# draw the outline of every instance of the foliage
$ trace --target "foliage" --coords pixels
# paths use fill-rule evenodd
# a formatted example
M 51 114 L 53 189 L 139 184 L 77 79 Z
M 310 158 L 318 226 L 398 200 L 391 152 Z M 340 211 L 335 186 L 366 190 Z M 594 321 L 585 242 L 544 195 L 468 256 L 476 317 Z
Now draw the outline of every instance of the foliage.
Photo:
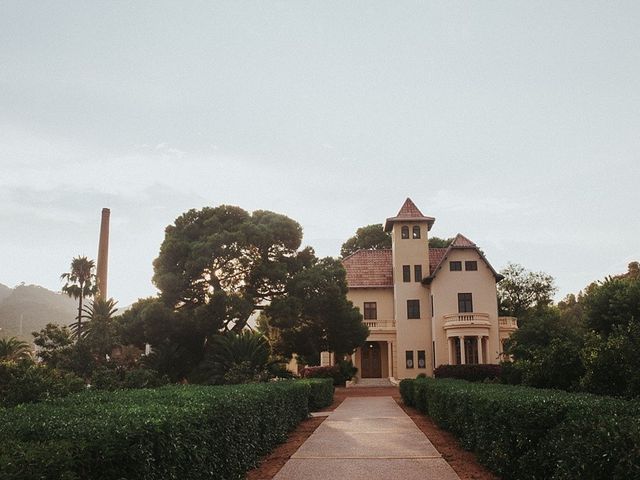
M 473 382 L 481 382 L 487 380 L 492 380 L 499 379 L 501 376 L 502 369 L 500 365 L 485 364 L 469 364 L 465 365 L 439 365 L 434 371 L 435 378 L 452 378 L 465 380 Z
M 505 352 L 512 357 L 513 363 L 507 366 L 508 370 L 503 377 L 505 381 L 522 383 L 526 385 L 543 388 L 576 389 L 582 376 L 585 372 L 581 356 L 583 344 L 583 331 L 564 320 L 559 309 L 555 307 L 544 306 L 532 310 L 525 314 L 521 327 L 510 337 L 505 346 Z
M 351 237 L 342 244 L 341 251 L 341 257 L 344 258 L 352 254 L 361 249 L 382 249 L 391 248 L 392 244 L 390 232 L 385 232 L 382 224 L 373 224 L 358 228 L 355 235 Z
M 266 309 L 270 328 L 275 330 L 274 350 L 288 359 L 295 353 L 307 365 L 319 364 L 321 351 L 335 352 L 336 357 L 341 358 L 352 353 L 366 341 L 369 331 L 362 321 L 362 316 L 359 311 L 346 297 L 347 290 L 346 273 L 341 261 L 328 257 L 297 273 L 287 284 L 286 289 L 289 295 L 276 298 Z
M 79 256 L 72 259 L 70 272 L 62 274 L 60 278 L 66 282 L 61 291 L 70 297 L 78 300 L 77 330 L 81 332 L 82 326 L 83 299 L 97 293 L 97 280 L 94 271 L 95 265 L 94 261 L 84 256 Z
M 404 401 L 430 416 L 437 424 L 457 436 L 465 448 L 476 451 L 480 461 L 506 480 L 561 479 L 599 480 L 604 478 L 621 479 L 640 477 L 640 404 L 633 402 L 584 394 L 574 394 L 553 390 L 536 389 L 495 384 L 470 383 L 451 379 L 428 379 L 404 380 L 400 387 Z
M 332 405 L 335 388 L 334 387 L 334 382 L 328 378 L 315 378 L 303 380 L 302 381 L 310 386 L 309 397 L 309 410 L 314 411 Z
M 271 351 L 269 344 L 264 336 L 249 331 L 245 331 L 239 334 L 230 333 L 225 335 L 220 335 L 212 338 L 207 346 L 207 352 L 204 360 L 194 374 L 194 378 L 198 383 L 213 384 L 229 384 L 246 383 L 267 380 L 270 376 L 269 370 Z
M 30 361 L 1 361 L 0 366 L 0 406 L 9 407 L 24 403 L 41 401 L 47 399 L 66 395 L 70 393 L 79 391 L 84 388 L 84 382 L 78 377 L 72 374 L 41 365 L 37 365 Z
M 353 366 L 352 362 L 345 360 L 341 360 L 336 365 L 330 366 L 306 366 L 301 372 L 302 378 L 332 378 L 335 386 L 344 386 L 347 381 L 352 379 L 357 372 L 357 368 Z
M 110 392 L 86 392 L 55 401 L 0 412 L 0 469 L 4 480 L 23 480 L 37 478 L 43 480 L 72 479 L 104 480 L 117 478 L 174 479 L 242 479 L 246 471 L 277 444 L 285 440 L 288 432 L 307 416 L 311 388 L 308 382 L 282 381 L 273 383 L 215 387 L 207 386 L 173 386 L 156 389 L 122 390 Z
M 437 237 L 429 237 L 428 242 L 429 247 L 432 248 L 445 248 L 449 247 L 454 240 L 454 238 L 449 238 L 445 239 Z
M 302 229 L 298 223 L 285 216 L 266 211 L 257 211 L 251 214 L 238 207 L 222 205 L 218 207 L 199 210 L 190 210 L 176 219 L 175 224 L 167 227 L 159 256 L 154 262 L 154 282 L 161 292 L 161 299 L 167 307 L 190 310 L 191 314 L 207 322 L 207 331 L 209 335 L 228 330 L 241 331 L 254 311 L 278 295 L 283 294 L 286 283 L 292 272 L 296 272 L 310 251 L 297 252 L 302 238 Z
M 523 266 L 516 264 L 510 264 L 500 272 L 505 278 L 498 283 L 498 294 L 501 314 L 520 317 L 528 310 L 534 307 L 540 307 L 552 304 L 552 298 L 557 289 L 555 285 L 553 277 L 542 272 L 535 272 L 527 271 Z
M 83 317 L 85 321 L 79 333 L 77 324 L 71 326 L 71 330 L 80 341 L 84 343 L 94 356 L 95 360 L 99 363 L 104 364 L 115 346 L 119 344 L 119 340 L 117 332 L 117 327 L 114 321 L 113 317 L 117 310 L 116 306 L 117 302 L 112 299 L 95 298 L 90 306 L 83 308 Z
M 65 326 L 60 326 L 51 324 L 47 324 L 40 332 L 33 332 L 34 342 L 38 348 L 35 354 L 41 359 L 43 363 L 52 368 L 64 370 L 85 378 L 89 378 L 95 366 L 95 358 L 88 345 L 83 342 L 73 343 L 70 330 Z
M 27 360 L 31 358 L 31 349 L 28 343 L 18 339 L 15 337 L 11 337 L 7 338 L 0 338 L 0 361 L 14 361 Z

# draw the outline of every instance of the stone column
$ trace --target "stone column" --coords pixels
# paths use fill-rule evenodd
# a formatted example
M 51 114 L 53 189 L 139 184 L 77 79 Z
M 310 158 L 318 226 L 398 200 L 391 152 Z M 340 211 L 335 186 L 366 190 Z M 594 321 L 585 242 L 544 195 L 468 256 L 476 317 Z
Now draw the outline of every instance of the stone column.
M 447 337 L 448 353 L 448 361 L 449 365 L 453 365 L 454 363 L 454 347 L 453 343 L 454 339 L 451 337 Z
M 393 377 L 393 363 L 392 358 L 393 360 L 392 353 L 392 343 L 391 341 L 387 341 L 387 347 L 388 373 L 388 377 Z
M 459 336 L 460 348 L 461 359 L 461 363 L 459 364 L 463 365 L 466 364 L 465 350 L 464 339 L 466 337 L 462 336 Z
M 477 336 L 477 341 L 478 357 L 478 361 L 479 365 L 484 363 L 483 356 L 483 347 L 482 349 L 483 341 L 482 342 L 483 337 L 481 336 Z

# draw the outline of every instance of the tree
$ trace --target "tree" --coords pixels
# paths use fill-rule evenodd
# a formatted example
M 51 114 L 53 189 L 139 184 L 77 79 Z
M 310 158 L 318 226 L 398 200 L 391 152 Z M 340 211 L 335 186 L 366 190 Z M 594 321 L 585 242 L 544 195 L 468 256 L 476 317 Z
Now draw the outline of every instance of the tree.
M 534 307 L 549 305 L 553 302 L 553 295 L 557 289 L 554 283 L 553 277 L 543 272 L 535 272 L 527 271 L 523 266 L 516 264 L 510 264 L 500 272 L 505 278 L 498 283 L 498 295 L 501 314 L 520 317 L 528 310 Z
M 445 248 L 449 247 L 454 240 L 454 238 L 450 238 L 444 239 L 437 237 L 430 237 L 428 241 L 429 247 L 432 248 Z
M 34 339 L 34 343 L 39 347 L 36 353 L 39 358 L 48 366 L 58 369 L 69 371 L 86 378 L 90 377 L 92 371 L 95 365 L 93 354 L 84 342 L 73 342 L 72 334 L 68 327 L 49 323 L 40 332 L 33 332 Z
M 288 358 L 295 354 L 308 364 L 318 365 L 321 351 L 334 352 L 338 358 L 353 353 L 356 348 L 363 345 L 369 333 L 368 328 L 363 324 L 360 312 L 346 297 L 347 290 L 346 273 L 340 261 L 329 257 L 319 261 L 295 275 L 287 285 L 287 296 L 276 298 L 266 310 L 270 328 L 274 329 L 275 347 L 276 352 Z
M 81 333 L 82 325 L 83 299 L 87 297 L 93 295 L 97 292 L 97 284 L 94 269 L 95 265 L 93 261 L 84 256 L 79 256 L 72 259 L 71 268 L 71 272 L 61 274 L 61 280 L 65 281 L 62 292 L 73 298 L 78 299 L 77 329 Z
M 198 210 L 190 210 L 176 219 L 175 224 L 167 227 L 159 256 L 154 262 L 154 282 L 161 292 L 160 297 L 166 306 L 183 311 L 189 311 L 191 316 L 209 322 L 208 333 L 212 335 L 222 331 L 241 331 L 254 311 L 269 303 L 274 297 L 283 294 L 288 278 L 313 256 L 310 248 L 298 253 L 302 236 L 302 229 L 298 223 L 285 216 L 266 211 L 257 211 L 250 214 L 239 207 L 223 206 Z
M 623 276 L 609 277 L 603 281 L 592 283 L 585 291 L 583 300 L 587 326 L 595 332 L 607 336 L 617 327 L 624 328 L 634 321 L 640 321 L 640 277 L 628 274 Z
M 341 257 L 344 258 L 352 254 L 361 249 L 380 249 L 391 248 L 392 244 L 390 232 L 385 232 L 382 224 L 373 224 L 358 228 L 355 235 L 344 242 L 341 248 Z
M 71 327 L 71 329 L 79 340 L 85 343 L 95 356 L 99 362 L 104 362 L 107 355 L 111 354 L 113 347 L 117 345 L 119 341 L 113 316 L 117 312 L 116 301 L 112 299 L 104 299 L 100 297 L 95 299 L 90 306 L 83 308 L 84 313 L 83 317 L 86 321 L 81 331 L 77 331 L 77 325 Z
M 18 361 L 31 359 L 31 349 L 28 343 L 21 340 L 15 337 L 0 338 L 0 361 Z

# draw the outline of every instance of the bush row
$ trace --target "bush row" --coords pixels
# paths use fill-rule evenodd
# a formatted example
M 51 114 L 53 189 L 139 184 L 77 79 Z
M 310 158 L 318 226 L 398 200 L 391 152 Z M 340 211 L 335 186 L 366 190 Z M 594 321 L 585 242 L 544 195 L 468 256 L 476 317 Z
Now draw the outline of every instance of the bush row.
M 74 480 L 157 479 L 238 479 L 275 445 L 285 439 L 288 432 L 308 416 L 310 396 L 318 381 L 282 381 L 265 384 L 252 384 L 233 386 L 172 386 L 155 389 L 121 390 L 110 392 L 84 392 L 53 401 L 20 406 L 0 411 L 0 468 L 3 480 L 52 479 Z
M 309 409 L 313 411 L 329 406 L 333 403 L 334 389 L 333 379 L 329 378 L 317 378 L 313 379 L 301 380 L 310 386 L 309 399 Z
M 351 361 L 343 360 L 332 366 L 309 366 L 304 368 L 301 372 L 301 376 L 304 378 L 332 378 L 335 386 L 345 386 L 346 381 L 351 380 L 353 376 L 357 373 L 358 369 L 354 367 Z
M 434 371 L 435 378 L 453 378 L 475 382 L 489 380 L 498 380 L 501 378 L 502 368 L 500 365 L 488 364 L 467 364 L 463 365 L 439 365 Z
M 464 448 L 476 451 L 481 462 L 505 479 L 575 479 L 588 480 L 640 478 L 640 403 L 593 395 L 506 385 L 470 383 L 459 380 L 418 379 L 401 381 L 401 392 L 404 402 L 431 416 L 438 425 L 458 436 Z

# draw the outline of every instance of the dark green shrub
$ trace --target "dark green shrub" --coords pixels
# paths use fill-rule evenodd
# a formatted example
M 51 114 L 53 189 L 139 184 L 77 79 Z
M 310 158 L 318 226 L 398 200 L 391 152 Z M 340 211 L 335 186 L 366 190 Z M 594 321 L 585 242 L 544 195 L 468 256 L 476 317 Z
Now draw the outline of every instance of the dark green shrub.
M 309 410 L 316 410 L 331 405 L 333 402 L 334 389 L 333 380 L 329 378 L 313 378 L 302 381 L 308 384 L 310 388 L 309 397 Z
M 485 364 L 466 364 L 464 365 L 439 365 L 434 371 L 434 376 L 437 378 L 452 378 L 465 380 L 475 382 L 479 382 L 487 380 L 492 380 L 501 378 L 501 365 Z
M 150 369 L 138 368 L 126 372 L 124 377 L 123 384 L 124 388 L 155 388 L 164 385 L 168 383 L 168 377 L 160 377 L 156 371 Z
M 91 387 L 101 390 L 114 390 L 119 388 L 123 388 L 123 372 L 120 372 L 115 369 L 106 367 L 99 367 L 93 370 L 91 378 Z
M 332 366 L 317 366 L 305 367 L 301 372 L 301 376 L 304 378 L 332 378 L 335 386 L 345 386 L 346 381 L 351 380 L 357 372 L 357 368 L 353 366 L 352 362 L 345 360 L 343 360 Z
M 418 409 L 427 414 L 441 426 L 455 434 L 465 448 L 476 451 L 481 461 L 505 479 L 617 479 L 640 478 L 640 403 L 586 394 L 574 394 L 560 391 L 494 384 L 470 383 L 458 380 L 417 379 L 400 389 L 405 402 L 412 401 Z
M 67 395 L 84 389 L 84 380 L 72 374 L 27 361 L 19 362 L 0 362 L 0 406 L 11 407 L 23 403 L 35 402 Z
M 308 415 L 308 405 L 311 388 L 308 382 L 282 381 L 273 383 L 230 386 L 172 386 L 154 389 L 91 391 L 69 396 L 55 401 L 17 407 L 0 411 L 0 470 L 3 480 L 58 480 L 104 480 L 127 479 L 171 480 L 238 479 L 275 445 L 286 439 L 287 433 Z
M 414 401 L 414 394 L 413 396 L 414 388 L 414 379 L 402 379 L 399 386 L 400 393 L 404 403 L 409 406 L 415 406 Z

